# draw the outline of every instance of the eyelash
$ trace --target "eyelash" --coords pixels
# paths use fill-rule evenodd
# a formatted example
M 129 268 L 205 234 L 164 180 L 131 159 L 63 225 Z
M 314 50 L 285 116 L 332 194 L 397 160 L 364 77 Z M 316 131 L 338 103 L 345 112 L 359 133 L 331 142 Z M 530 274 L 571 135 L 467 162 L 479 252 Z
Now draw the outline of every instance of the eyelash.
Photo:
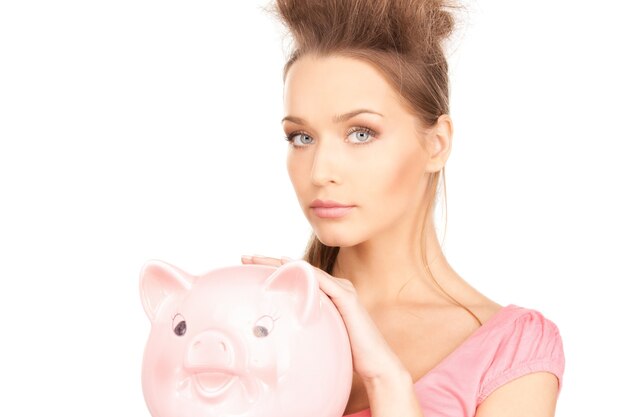
M 376 138 L 378 134 L 373 130 L 369 128 L 362 126 L 358 126 L 351 129 L 347 134 L 349 135 L 355 132 L 363 132 L 368 133 L 371 137 Z M 308 133 L 301 131 L 295 131 L 284 137 L 286 138 L 284 139 L 291 144 L 295 148 L 303 148 L 308 145 L 297 145 L 293 144 L 294 139 L 292 138 L 296 135 L 300 134 L 304 134 L 308 135 Z M 352 143 L 359 146 L 364 145 L 368 145 L 374 142 L 374 140 L 371 140 L 367 142 L 357 143 Z

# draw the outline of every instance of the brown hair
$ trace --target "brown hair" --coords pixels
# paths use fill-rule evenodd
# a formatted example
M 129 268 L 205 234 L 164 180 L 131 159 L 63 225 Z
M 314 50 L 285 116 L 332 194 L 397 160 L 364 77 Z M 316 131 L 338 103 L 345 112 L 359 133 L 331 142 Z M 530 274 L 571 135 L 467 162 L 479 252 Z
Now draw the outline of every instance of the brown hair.
M 451 1 L 439 0 L 275 0 L 270 6 L 263 8 L 287 27 L 296 44 L 283 70 L 283 82 L 291 65 L 301 56 L 308 54 L 319 56 L 339 55 L 362 60 L 373 65 L 398 93 L 404 107 L 426 128 L 434 127 L 440 115 L 449 113 L 448 67 L 442 44 L 454 31 L 456 24 L 451 9 L 462 9 Z M 426 192 L 428 204 L 421 226 L 421 258 L 434 283 L 452 300 L 471 314 L 482 325 L 480 320 L 475 314 L 444 291 L 434 277 L 426 259 L 424 226 L 428 215 L 432 219 L 439 180 L 442 175 L 445 196 L 445 166 L 440 171 L 430 174 Z M 312 232 L 302 259 L 331 274 L 340 248 L 326 246 Z

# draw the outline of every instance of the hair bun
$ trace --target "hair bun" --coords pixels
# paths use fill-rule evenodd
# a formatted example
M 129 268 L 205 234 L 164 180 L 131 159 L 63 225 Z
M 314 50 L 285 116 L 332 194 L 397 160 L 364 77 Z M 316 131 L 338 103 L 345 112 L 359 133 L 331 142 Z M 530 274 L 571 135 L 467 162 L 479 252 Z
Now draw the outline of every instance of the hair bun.
M 455 28 L 455 20 L 452 9 L 463 8 L 453 0 L 275 0 L 267 10 L 289 29 L 298 49 L 317 49 L 326 50 L 343 46 L 352 48 L 358 46 L 363 48 L 390 51 L 409 54 L 416 53 L 428 56 L 441 51 L 441 43 L 452 34 Z

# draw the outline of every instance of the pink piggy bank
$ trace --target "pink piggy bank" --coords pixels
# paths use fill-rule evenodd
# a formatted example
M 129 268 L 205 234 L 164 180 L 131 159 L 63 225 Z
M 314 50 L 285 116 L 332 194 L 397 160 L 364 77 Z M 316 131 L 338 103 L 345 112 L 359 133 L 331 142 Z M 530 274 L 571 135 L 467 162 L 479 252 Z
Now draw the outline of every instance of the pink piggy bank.
M 142 266 L 140 281 L 141 300 L 152 326 L 143 357 L 142 390 L 152 417 L 341 417 L 349 397 L 353 373 L 349 338 L 341 316 L 331 300 L 319 287 L 316 274 L 322 273 L 304 260 L 293 261 L 279 267 L 262 265 L 240 265 L 216 269 L 200 276 L 193 276 L 165 262 L 151 259 Z

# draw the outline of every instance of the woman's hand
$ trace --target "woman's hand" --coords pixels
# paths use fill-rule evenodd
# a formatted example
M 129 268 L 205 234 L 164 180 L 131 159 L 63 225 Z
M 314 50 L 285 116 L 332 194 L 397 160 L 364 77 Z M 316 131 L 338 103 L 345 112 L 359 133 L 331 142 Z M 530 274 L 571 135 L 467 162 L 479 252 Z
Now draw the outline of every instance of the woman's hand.
M 394 378 L 405 378 L 408 373 L 398 357 L 388 344 L 363 305 L 359 302 L 356 291 L 351 281 L 341 278 L 334 277 L 320 269 L 316 268 L 321 273 L 317 275 L 320 288 L 332 300 L 343 319 L 350 340 L 354 370 L 366 383 L 376 380 L 388 380 Z M 280 266 L 293 260 L 285 257 L 280 259 L 258 256 L 242 257 L 242 264 L 259 264 Z

